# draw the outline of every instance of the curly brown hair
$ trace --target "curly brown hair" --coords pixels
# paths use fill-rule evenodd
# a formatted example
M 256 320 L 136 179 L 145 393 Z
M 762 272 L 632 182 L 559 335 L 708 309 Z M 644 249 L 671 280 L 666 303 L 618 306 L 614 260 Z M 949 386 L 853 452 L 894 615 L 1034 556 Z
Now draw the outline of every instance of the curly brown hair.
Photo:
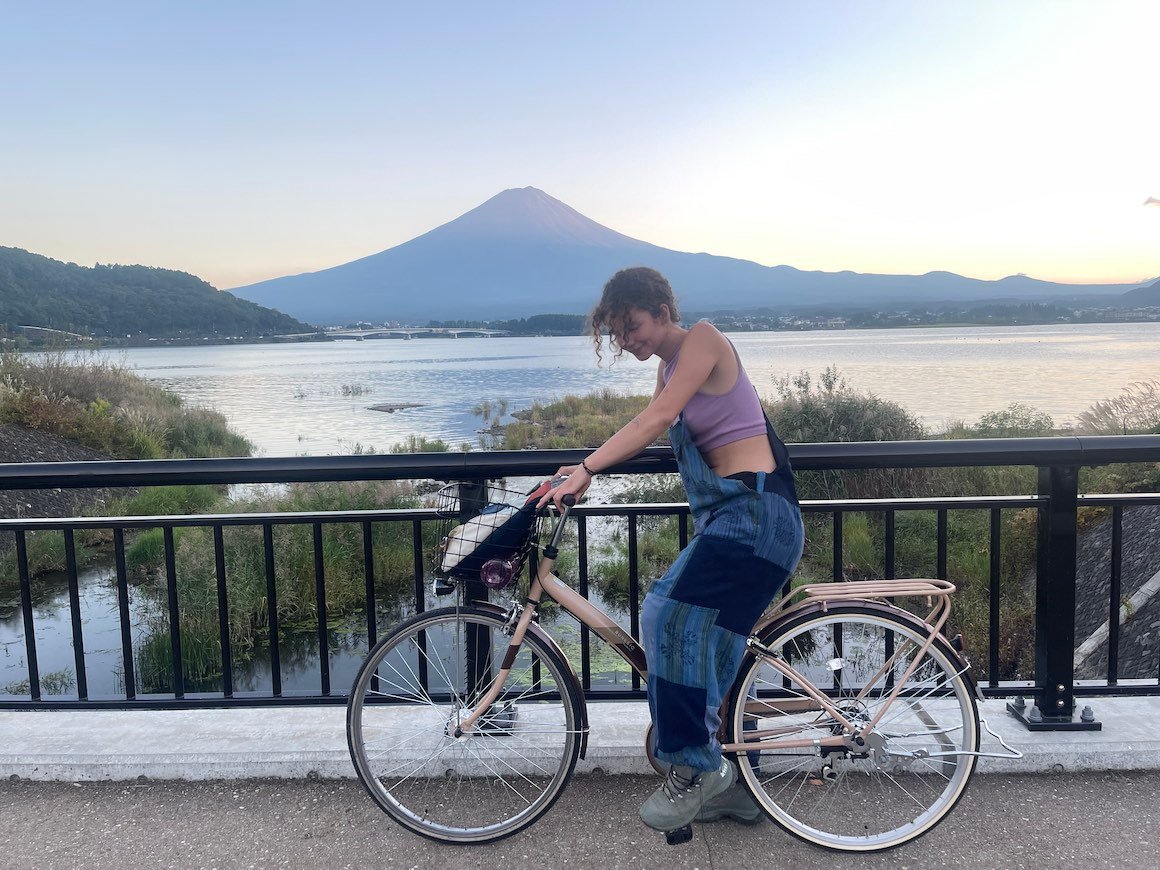
M 674 323 L 680 322 L 680 313 L 671 287 L 667 279 L 655 269 L 644 267 L 631 267 L 619 271 L 605 284 L 600 301 L 589 315 L 588 329 L 593 340 L 598 366 L 601 360 L 602 333 L 607 329 L 610 347 L 614 349 L 614 362 L 624 352 L 619 343 L 627 315 L 632 308 L 644 309 L 654 316 L 660 316 L 662 305 L 667 307 L 670 319 Z

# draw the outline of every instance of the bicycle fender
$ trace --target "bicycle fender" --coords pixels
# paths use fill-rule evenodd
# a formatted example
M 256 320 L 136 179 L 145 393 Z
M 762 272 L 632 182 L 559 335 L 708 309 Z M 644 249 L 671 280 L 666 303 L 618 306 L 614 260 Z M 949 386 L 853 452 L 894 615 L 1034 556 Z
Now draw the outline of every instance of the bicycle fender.
M 557 655 L 566 667 L 566 674 L 579 701 L 580 711 L 580 743 L 579 758 L 585 759 L 590 728 L 588 717 L 586 699 L 581 682 L 571 664 L 554 638 L 541 626 L 535 622 L 530 622 L 527 631 L 535 635 L 537 639 Z M 489 602 L 473 601 L 472 606 L 496 616 L 505 619 L 510 611 Z
M 962 654 L 951 645 L 943 635 L 939 634 L 934 641 L 942 653 L 960 670 L 969 690 L 980 702 L 986 699 L 979 686 L 971 664 Z M 907 623 L 919 633 L 925 635 L 931 635 L 932 627 L 911 612 L 892 604 L 877 601 L 859 600 L 856 605 L 859 609 L 875 611 Z M 848 605 L 835 602 L 815 602 L 795 610 L 787 616 L 791 619 L 823 612 L 832 612 Z M 756 627 L 753 632 L 759 639 L 764 641 L 780 630 L 785 621 L 780 616 Z

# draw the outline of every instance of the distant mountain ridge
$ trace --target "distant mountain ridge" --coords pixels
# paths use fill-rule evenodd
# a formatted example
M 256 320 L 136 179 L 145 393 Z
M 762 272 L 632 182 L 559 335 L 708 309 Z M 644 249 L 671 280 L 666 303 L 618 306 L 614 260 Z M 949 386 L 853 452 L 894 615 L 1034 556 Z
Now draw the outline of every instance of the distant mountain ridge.
M 1125 292 L 1119 300 L 1127 307 L 1139 307 L 1160 306 L 1160 279 L 1154 283 Z
M 605 281 L 620 267 L 649 264 L 666 274 L 685 309 L 700 311 L 772 307 L 790 308 L 823 304 L 868 306 L 887 302 L 1001 299 L 1040 301 L 1121 294 L 1140 285 L 1064 285 L 1016 275 L 988 282 L 945 272 L 910 275 L 808 272 L 785 265 L 769 267 L 749 261 L 707 254 L 674 251 L 627 236 L 593 221 L 540 190 L 530 187 L 503 191 L 467 213 L 405 243 L 358 260 L 321 271 L 273 279 L 232 289 L 233 294 L 316 324 L 368 321 L 519 317 L 545 311 L 583 313 L 593 306 Z
M 155 337 L 254 336 L 310 332 L 311 327 L 291 317 L 218 290 L 197 277 L 184 272 L 134 265 L 100 265 L 89 267 L 66 263 L 16 248 L 0 246 L 0 326 L 10 332 L 28 325 L 94 336 L 123 338 L 129 334 Z

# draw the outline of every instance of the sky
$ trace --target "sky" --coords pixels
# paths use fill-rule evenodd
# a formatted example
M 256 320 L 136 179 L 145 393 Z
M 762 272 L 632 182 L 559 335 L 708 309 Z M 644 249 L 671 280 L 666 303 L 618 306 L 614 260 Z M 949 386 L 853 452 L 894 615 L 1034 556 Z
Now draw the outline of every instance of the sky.
M 138 263 L 190 271 L 222 289 L 337 265 L 398 245 L 462 214 L 505 188 L 536 186 L 603 225 L 654 244 L 812 270 L 916 274 L 941 269 L 988 280 L 1019 273 L 1061 282 L 1139 282 L 1160 276 L 1160 202 L 1160 138 L 1159 2 L 1114 0 L 783 2 L 443 2 L 92 2 L 0 0 L 0 243 L 75 263 Z

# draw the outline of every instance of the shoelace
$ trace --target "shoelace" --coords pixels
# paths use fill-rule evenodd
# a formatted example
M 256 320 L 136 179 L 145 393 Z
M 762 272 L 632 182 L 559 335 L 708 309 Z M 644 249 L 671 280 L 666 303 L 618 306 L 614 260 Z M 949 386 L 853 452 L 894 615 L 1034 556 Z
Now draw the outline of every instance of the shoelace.
M 692 790 L 699 787 L 699 782 L 697 777 L 687 779 L 679 774 L 675 768 L 671 768 L 668 776 L 663 782 L 662 787 L 670 802 L 674 802 L 678 799 L 685 797 Z

